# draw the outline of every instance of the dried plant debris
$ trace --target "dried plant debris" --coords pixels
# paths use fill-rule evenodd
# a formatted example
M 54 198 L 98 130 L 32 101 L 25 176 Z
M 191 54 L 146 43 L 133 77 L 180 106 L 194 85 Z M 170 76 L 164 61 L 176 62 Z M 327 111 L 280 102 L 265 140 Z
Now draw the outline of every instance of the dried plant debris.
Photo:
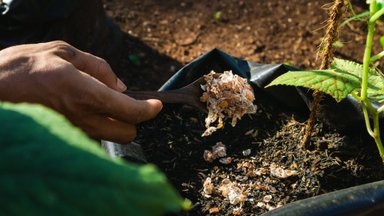
M 210 73 L 204 76 L 206 82 L 207 83 L 201 86 L 204 92 L 200 99 L 203 102 L 207 102 L 208 114 L 205 120 L 206 129 L 202 136 L 209 136 L 218 129 L 222 128 L 224 123 L 223 120 L 226 116 L 232 119 L 231 125 L 234 127 L 244 114 L 252 114 L 256 113 L 257 107 L 253 103 L 255 98 L 252 87 L 248 84 L 246 79 L 232 73 L 232 71 L 224 71 L 224 73 L 218 75 L 213 70 Z M 217 121 L 217 126 L 212 126 L 210 125 Z

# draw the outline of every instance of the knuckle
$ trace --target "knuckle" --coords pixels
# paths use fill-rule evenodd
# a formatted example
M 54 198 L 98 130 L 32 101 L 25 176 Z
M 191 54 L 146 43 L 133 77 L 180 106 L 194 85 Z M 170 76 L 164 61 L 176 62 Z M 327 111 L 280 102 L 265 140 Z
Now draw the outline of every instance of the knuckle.
M 55 40 L 47 43 L 53 45 L 51 46 L 62 45 L 70 45 L 68 43 L 62 40 Z
M 99 73 L 101 75 L 105 75 L 109 74 L 110 70 L 111 72 L 111 68 L 110 66 L 107 62 L 107 61 L 101 58 L 97 58 L 97 73 Z
M 57 55 L 65 59 L 71 59 L 75 57 L 76 55 L 76 51 L 73 46 L 63 41 L 52 41 L 54 42 L 50 42 L 51 48 L 51 52 L 55 55 Z

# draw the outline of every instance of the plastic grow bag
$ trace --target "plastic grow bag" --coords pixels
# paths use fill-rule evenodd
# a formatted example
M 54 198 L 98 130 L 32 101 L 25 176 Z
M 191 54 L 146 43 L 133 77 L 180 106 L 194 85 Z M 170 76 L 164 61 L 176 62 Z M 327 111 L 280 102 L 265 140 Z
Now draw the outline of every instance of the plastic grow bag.
M 218 49 L 214 49 L 196 59 L 181 69 L 162 86 L 158 91 L 163 91 L 180 88 L 192 82 L 203 75 L 208 73 L 212 70 L 217 72 L 227 70 L 232 70 L 232 72 L 248 79 L 254 88 L 256 98 L 263 97 L 275 105 L 284 107 L 290 111 L 304 115 L 309 113 L 308 106 L 311 100 L 311 91 L 303 88 L 298 88 L 286 86 L 276 86 L 263 88 L 278 76 L 291 70 L 298 70 L 290 66 L 282 64 L 259 64 L 232 57 Z M 369 215 L 373 212 L 384 211 L 384 181 L 368 184 L 350 188 L 295 202 L 284 207 L 268 213 L 265 215 L 305 215 L 309 216 L 326 215 Z M 331 97 L 326 97 L 322 103 L 326 113 L 322 118 L 329 123 L 343 130 L 351 132 L 357 130 L 361 130 L 351 126 L 359 125 L 363 125 L 363 116 L 359 104 L 352 98 L 346 98 L 340 103 L 336 103 Z M 139 145 L 120 145 L 104 141 L 103 145 L 111 156 L 116 156 L 145 161 L 146 160 L 133 152 L 138 152 Z

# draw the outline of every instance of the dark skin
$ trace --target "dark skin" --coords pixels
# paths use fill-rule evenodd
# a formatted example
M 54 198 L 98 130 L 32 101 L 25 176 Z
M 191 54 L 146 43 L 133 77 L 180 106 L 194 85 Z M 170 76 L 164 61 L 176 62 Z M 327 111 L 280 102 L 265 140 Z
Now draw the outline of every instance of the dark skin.
M 92 138 L 103 139 L 120 143 L 128 143 L 136 137 L 136 124 L 150 119 L 157 115 L 162 108 L 162 103 L 158 100 L 136 100 L 121 93 L 127 88 L 116 76 L 107 62 L 100 58 L 81 51 L 62 41 L 54 41 L 45 43 L 15 46 L 0 51 L 0 101 L 6 101 L 16 103 L 25 102 L 42 104 L 63 114 L 75 125 L 79 127 Z

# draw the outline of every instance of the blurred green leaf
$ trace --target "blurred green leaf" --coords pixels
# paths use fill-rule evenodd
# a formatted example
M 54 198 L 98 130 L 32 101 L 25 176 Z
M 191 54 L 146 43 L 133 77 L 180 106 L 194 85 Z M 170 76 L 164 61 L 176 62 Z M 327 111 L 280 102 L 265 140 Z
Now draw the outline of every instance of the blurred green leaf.
M 332 45 L 333 47 L 338 48 L 342 48 L 344 46 L 343 42 L 339 41 L 341 40 L 337 40 L 333 42 Z
M 384 4 L 384 0 L 377 0 L 377 10 L 379 10 L 383 8 Z
M 137 66 L 140 66 L 141 65 L 141 61 L 139 56 L 132 54 L 128 56 L 128 58 L 131 62 Z
M 42 106 L 26 104 L 19 105 L 0 103 L 0 118 L 1 122 L 0 139 L 0 212 L 5 215 L 101 215 L 162 215 L 166 212 L 174 212 L 188 206 L 187 202 L 183 201 L 167 181 L 164 175 L 159 172 L 153 165 L 140 165 L 128 164 L 121 160 L 112 160 L 94 141 L 90 139 L 78 129 L 72 126 L 65 118 Z
M 222 20 L 221 19 L 221 15 L 222 15 L 221 11 L 216 11 L 214 14 L 214 19 L 218 21 Z
M 381 10 L 379 9 L 383 8 L 384 4 L 384 0 L 376 0 L 377 4 L 376 5 L 377 10 Z M 367 4 L 371 4 L 372 0 L 367 0 L 367 2 L 366 0 Z

